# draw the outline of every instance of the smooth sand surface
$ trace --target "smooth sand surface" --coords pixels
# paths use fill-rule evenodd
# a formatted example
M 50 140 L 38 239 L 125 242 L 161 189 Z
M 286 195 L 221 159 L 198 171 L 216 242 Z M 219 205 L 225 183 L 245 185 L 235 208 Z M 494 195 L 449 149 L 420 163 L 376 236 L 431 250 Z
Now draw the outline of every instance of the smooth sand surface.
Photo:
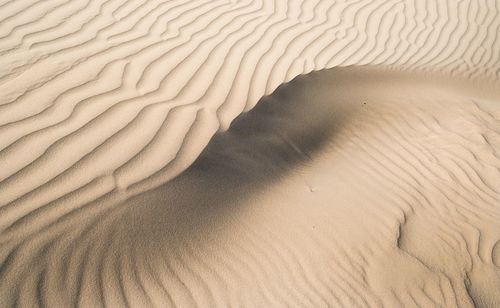
M 500 3 L 496 1 L 352 1 L 84 0 L 0 0 L 0 307 L 94 307 L 166 307 L 500 307 Z

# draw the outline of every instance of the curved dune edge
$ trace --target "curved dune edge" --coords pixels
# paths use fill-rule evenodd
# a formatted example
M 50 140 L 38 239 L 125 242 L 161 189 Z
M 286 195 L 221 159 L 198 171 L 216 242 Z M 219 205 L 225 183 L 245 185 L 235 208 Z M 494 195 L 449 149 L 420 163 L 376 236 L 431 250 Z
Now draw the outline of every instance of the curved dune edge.
M 426 75 L 422 76 L 364 67 L 328 70 L 298 77 L 263 99 L 252 111 L 237 118 L 228 131 L 215 136 L 192 166 L 170 182 L 126 200 L 120 192 L 111 193 L 76 210 L 67 210 L 81 196 L 75 194 L 39 209 L 2 232 L 0 295 L 3 304 L 59 306 L 77 305 L 92 307 L 103 305 L 158 306 L 353 306 L 496 307 L 500 302 L 497 291 L 500 287 L 500 190 L 500 160 L 497 152 L 500 147 L 500 94 L 498 90 Z
M 498 1 L 341 1 L 319 0 L 298 1 L 228 0 L 105 0 L 67 1 L 1 0 L 0 46 L 0 216 L 7 217 L 0 222 L 1 229 L 18 219 L 8 208 L 24 209 L 24 214 L 78 191 L 85 191 L 86 201 L 98 198 L 113 190 L 144 191 L 166 182 L 179 174 L 194 161 L 216 131 L 225 130 L 237 115 L 252 108 L 262 96 L 269 94 L 279 85 L 298 75 L 330 67 L 367 64 L 385 64 L 400 69 L 443 72 L 449 75 L 498 80 L 500 72 L 500 23 Z
M 490 269 L 500 264 L 500 246 L 496 232 L 497 170 L 498 94 L 492 90 L 500 75 L 500 23 L 498 1 L 377 1 L 141 0 L 0 0 L 0 301 L 1 305 L 98 306 L 102 303 L 125 305 L 221 305 L 325 306 L 418 305 L 496 305 L 498 300 L 490 291 L 497 286 L 497 274 Z M 375 82 L 363 73 L 380 78 L 385 87 L 372 92 L 373 97 L 386 99 L 385 88 L 405 88 L 408 95 L 388 96 L 386 100 L 411 106 L 405 113 L 389 104 L 392 139 L 384 137 L 379 118 L 351 123 L 351 109 L 324 109 L 316 94 L 284 86 L 268 100 L 279 100 L 284 93 L 308 93 L 301 106 L 313 103 L 314 108 L 280 110 L 281 116 L 266 117 L 266 103 L 232 128 L 239 132 L 222 133 L 239 114 L 251 110 L 259 99 L 296 76 L 331 67 L 382 63 L 390 74 L 367 68 L 338 70 L 339 78 L 327 77 L 322 91 L 340 83 L 331 97 L 343 97 L 347 88 L 371 105 L 363 87 Z M 349 182 L 335 177 L 308 181 L 304 187 L 296 177 L 306 170 L 315 177 L 332 166 L 345 176 L 364 180 Z M 389 215 L 381 220 L 349 220 L 346 204 L 361 205 L 358 216 L 385 217 L 362 206 L 374 203 Z M 360 160 L 336 136 L 364 144 Z M 365 226 L 372 242 L 358 239 L 356 224 Z M 285 129 L 299 140 L 274 136 L 271 128 Z M 442 87 L 431 95 L 416 88 L 429 88 L 430 79 Z M 315 88 L 307 82 L 314 74 L 292 83 L 298 87 Z M 322 200 L 331 201 L 342 219 L 332 219 L 331 210 Z M 307 131 L 290 128 L 287 123 L 310 123 Z M 307 214 L 299 204 L 325 204 Z M 432 77 L 434 72 L 460 79 L 463 83 Z M 323 156 L 332 157 L 344 152 L 344 163 L 331 162 Z M 266 125 L 262 129 L 251 125 L 258 113 Z M 339 196 L 324 195 L 323 179 Z M 302 188 L 319 199 L 312 203 L 301 194 Z M 456 255 L 450 266 L 441 267 L 441 259 Z M 404 75 L 402 71 L 430 73 L 422 77 Z M 319 229 L 319 217 L 334 226 Z M 238 138 L 253 145 L 252 151 L 238 143 Z M 326 114 L 349 114 L 333 121 Z M 373 141 L 365 129 L 380 132 Z M 419 277 L 416 281 L 399 276 L 411 268 L 408 277 Z M 417 263 L 436 275 L 428 278 Z M 365 138 L 349 135 L 349 127 Z M 359 186 L 358 200 L 349 199 Z M 420 203 L 426 212 L 413 210 Z M 407 119 L 411 129 L 398 122 Z M 453 223 L 441 222 L 447 214 Z M 166 197 L 168 213 L 161 207 Z M 419 286 L 413 292 L 403 286 Z M 430 242 L 437 247 L 416 244 Z

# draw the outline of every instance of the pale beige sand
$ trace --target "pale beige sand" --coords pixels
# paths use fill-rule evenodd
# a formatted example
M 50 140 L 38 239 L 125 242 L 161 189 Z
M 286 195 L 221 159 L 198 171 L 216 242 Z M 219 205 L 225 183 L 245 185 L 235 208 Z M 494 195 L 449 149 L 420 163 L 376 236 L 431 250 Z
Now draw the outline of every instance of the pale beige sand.
M 306 307 L 351 306 L 499 306 L 500 227 L 499 96 L 500 53 L 498 1 L 166 1 L 122 0 L 56 1 L 17 0 L 0 2 L 0 304 L 4 306 L 176 306 L 302 306 Z M 253 108 L 259 99 L 293 77 L 320 69 L 355 64 L 385 64 L 384 70 L 365 67 L 338 69 L 300 77 L 264 100 L 225 131 L 236 116 Z M 442 76 L 424 75 L 420 72 L 440 72 Z

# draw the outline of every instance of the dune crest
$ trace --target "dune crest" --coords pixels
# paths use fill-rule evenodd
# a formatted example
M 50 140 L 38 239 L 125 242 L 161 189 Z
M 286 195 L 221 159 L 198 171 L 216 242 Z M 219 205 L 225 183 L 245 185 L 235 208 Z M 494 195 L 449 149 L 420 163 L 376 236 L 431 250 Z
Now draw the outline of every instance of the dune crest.
M 142 191 L 168 181 L 191 164 L 217 130 L 224 130 L 237 115 L 252 108 L 262 96 L 269 94 L 280 84 L 298 75 L 325 68 L 358 64 L 384 64 L 406 69 L 446 72 L 454 76 L 498 78 L 500 51 L 498 7 L 497 1 L 345 1 L 214 1 L 210 0 L 180 1 L 138 1 L 134 0 L 50 1 L 17 0 L 3 2 L 0 32 L 0 90 L 2 94 L 0 104 L 0 205 L 15 204 L 32 210 L 80 189 L 86 189 L 93 199 L 115 189 Z
M 7 306 L 165 306 L 393 306 L 498 306 L 500 251 L 498 228 L 498 143 L 500 52 L 499 1 L 319 0 L 46 0 L 0 0 L 0 304 Z M 363 65 L 384 65 L 374 70 Z M 312 71 L 348 66 L 318 73 Z
M 500 233 L 499 159 L 496 152 L 500 145 L 500 94 L 498 90 L 426 75 L 405 74 L 365 67 L 336 69 L 301 76 L 279 88 L 249 112 L 238 117 L 227 131 L 216 134 L 191 167 L 166 184 L 127 199 L 118 190 L 76 209 L 70 207 L 83 193 L 56 201 L 23 217 L 1 233 L 3 259 L 0 283 L 0 296 L 5 304 L 56 306 L 211 306 L 399 306 L 494 307 L 500 303 L 497 291 L 500 286 L 498 261 Z

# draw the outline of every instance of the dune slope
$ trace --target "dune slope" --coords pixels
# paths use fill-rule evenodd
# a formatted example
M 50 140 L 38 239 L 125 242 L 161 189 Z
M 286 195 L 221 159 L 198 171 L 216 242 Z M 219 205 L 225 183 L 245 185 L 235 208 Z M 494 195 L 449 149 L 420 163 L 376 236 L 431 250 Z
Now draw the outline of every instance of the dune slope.
M 0 0 L 0 303 L 4 306 L 196 306 L 473 306 L 498 307 L 500 253 L 499 234 L 499 116 L 500 22 L 498 1 L 320 0 L 188 0 Z M 304 75 L 316 70 L 364 64 L 383 65 L 385 69 L 364 67 L 337 69 Z M 300 75 L 295 81 L 274 89 Z
M 89 198 L 95 199 L 114 189 L 143 191 L 168 181 L 191 164 L 217 130 L 224 130 L 237 115 L 252 108 L 261 97 L 272 92 L 278 85 L 300 74 L 331 67 L 358 64 L 384 64 L 406 69 L 444 72 L 454 76 L 498 78 L 500 73 L 499 6 L 497 0 L 485 1 L 305 1 L 151 0 L 147 1 L 131 0 L 45 1 L 18 0 L 1 2 L 0 45 L 0 186 L 0 205 L 12 204 L 30 211 L 80 189 L 86 190 Z
M 251 111 L 238 117 L 227 131 L 216 135 L 191 167 L 168 183 L 125 200 L 123 193 L 116 191 L 76 209 L 71 207 L 84 193 L 60 199 L 30 213 L 2 232 L 2 263 L 0 295 L 5 304 L 57 306 L 186 306 L 335 306 L 496 307 L 500 302 L 497 291 L 500 287 L 500 190 L 500 160 L 497 153 L 500 143 L 500 93 L 495 89 L 435 77 L 398 73 L 365 67 L 337 69 L 301 76 L 264 99 Z

